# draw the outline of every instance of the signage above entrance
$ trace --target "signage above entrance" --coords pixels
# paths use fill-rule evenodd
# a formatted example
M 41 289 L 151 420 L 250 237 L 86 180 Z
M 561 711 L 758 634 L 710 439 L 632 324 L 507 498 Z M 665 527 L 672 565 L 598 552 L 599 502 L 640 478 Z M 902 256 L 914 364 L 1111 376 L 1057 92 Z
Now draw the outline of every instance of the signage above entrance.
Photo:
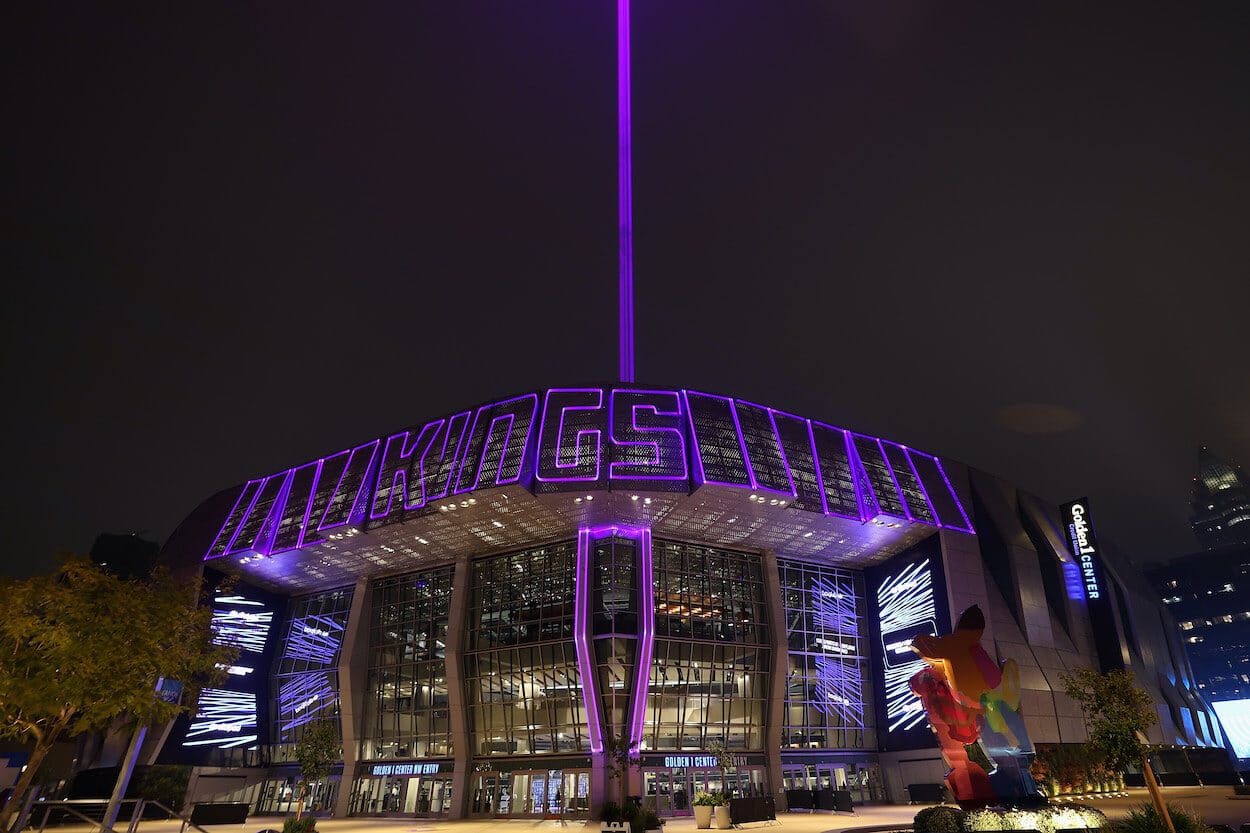
M 392 764 L 375 764 L 370 767 L 369 774 L 373 776 L 414 776 L 435 774 L 440 771 L 440 763 L 394 763 Z

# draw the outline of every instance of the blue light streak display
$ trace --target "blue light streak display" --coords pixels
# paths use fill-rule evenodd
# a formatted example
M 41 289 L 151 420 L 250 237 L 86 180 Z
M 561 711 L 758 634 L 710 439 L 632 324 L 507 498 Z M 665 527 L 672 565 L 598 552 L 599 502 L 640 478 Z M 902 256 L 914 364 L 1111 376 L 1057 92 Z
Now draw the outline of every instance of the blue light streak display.
M 247 599 L 238 595 L 216 596 L 212 619 L 213 636 L 212 643 L 236 647 L 245 652 L 260 653 L 264 650 L 273 620 L 273 611 L 266 608 L 263 602 Z
M 873 649 L 879 660 L 873 664 L 874 683 L 881 695 L 876 700 L 878 739 L 882 750 L 926 748 L 935 744 L 921 700 L 913 694 L 909 685 L 911 677 L 927 665 L 911 648 L 912 639 L 919 634 L 937 635 L 949 631 L 950 623 L 939 538 L 932 536 L 881 565 L 865 571 L 873 617 Z
M 836 718 L 840 725 L 864 727 L 863 680 L 858 662 L 848 662 L 840 658 L 819 655 L 814 658 L 817 675 L 814 705 L 822 712 Z M 856 612 L 856 601 L 852 587 L 839 585 L 835 580 L 824 576 L 816 576 L 812 583 L 813 615 L 815 620 L 826 632 L 839 634 L 849 641 L 822 640 L 821 649 L 838 654 L 855 654 L 859 633 L 859 622 Z
M 255 693 L 212 689 L 204 689 L 200 694 L 196 712 L 183 743 L 184 747 L 207 746 L 222 749 L 253 746 L 257 741 L 257 698 Z
M 263 591 L 241 584 L 237 589 L 216 594 L 213 600 L 212 622 L 214 643 L 239 648 L 239 654 L 233 664 L 224 668 L 227 678 L 216 688 L 202 690 L 181 746 L 185 748 L 199 747 L 207 750 L 252 749 L 261 743 L 261 717 L 270 659 L 266 653 L 274 623 L 276 600 Z
M 929 559 L 924 559 L 885 579 L 877 589 L 877 594 L 884 666 L 887 732 L 916 728 L 925 721 L 923 704 L 909 689 L 908 680 L 925 666 L 925 662 L 911 650 L 911 639 L 921 633 L 937 636 L 936 613 L 932 576 Z
M 339 590 L 296 601 L 287 625 L 275 681 L 277 710 L 277 742 L 290 743 L 298 740 L 298 729 L 313 721 L 336 717 L 339 703 L 338 666 L 352 595 L 351 590 Z

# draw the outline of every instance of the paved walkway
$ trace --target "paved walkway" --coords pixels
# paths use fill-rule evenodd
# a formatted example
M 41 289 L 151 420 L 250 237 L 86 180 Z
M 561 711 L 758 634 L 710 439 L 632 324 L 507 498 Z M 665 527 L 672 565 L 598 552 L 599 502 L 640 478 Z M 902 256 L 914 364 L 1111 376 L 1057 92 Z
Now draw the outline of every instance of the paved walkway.
M 428 819 L 358 818 L 317 820 L 318 833 L 561 833 L 580 833 L 598 829 L 598 825 L 581 821 L 493 819 L 479 819 L 452 821 Z M 742 826 L 742 830 L 766 833 L 827 833 L 833 831 L 893 831 L 908 829 L 920 805 L 877 805 L 859 807 L 854 814 L 793 812 L 780 814 L 777 824 L 755 823 Z M 1173 787 L 1164 789 L 1165 798 L 1170 802 L 1198 811 L 1208 823 L 1228 824 L 1235 828 L 1250 821 L 1250 799 L 1234 798 L 1232 787 Z M 1074 802 L 1096 807 L 1112 818 L 1122 817 L 1133 807 L 1150 800 L 1145 790 L 1137 787 L 1117 796 L 1098 797 Z M 281 830 L 285 816 L 252 816 L 242 828 L 232 825 L 220 825 L 209 828 L 214 833 L 254 833 L 266 829 Z M 139 828 L 139 833 L 180 833 L 180 823 L 171 821 L 144 821 Z M 692 816 L 667 821 L 665 833 L 695 833 L 696 827 Z M 87 825 L 69 825 L 56 828 L 57 833 L 91 833 Z

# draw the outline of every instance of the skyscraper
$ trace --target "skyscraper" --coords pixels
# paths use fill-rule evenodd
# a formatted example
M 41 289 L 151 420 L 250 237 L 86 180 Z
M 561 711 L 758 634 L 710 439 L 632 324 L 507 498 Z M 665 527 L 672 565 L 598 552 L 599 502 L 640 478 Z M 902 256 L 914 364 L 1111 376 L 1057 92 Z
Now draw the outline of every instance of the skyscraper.
M 1209 550 L 1231 545 L 1250 543 L 1250 481 L 1240 466 L 1234 467 L 1205 447 L 1200 448 L 1198 474 L 1194 479 L 1191 526 L 1202 547 Z

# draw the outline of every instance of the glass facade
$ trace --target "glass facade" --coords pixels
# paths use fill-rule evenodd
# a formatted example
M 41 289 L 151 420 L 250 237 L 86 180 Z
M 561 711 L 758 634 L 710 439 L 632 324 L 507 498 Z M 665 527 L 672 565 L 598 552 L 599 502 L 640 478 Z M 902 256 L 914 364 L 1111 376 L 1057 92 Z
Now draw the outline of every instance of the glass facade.
M 477 756 L 522 755 L 587 751 L 589 747 L 573 632 L 575 600 L 576 544 L 569 541 L 473 562 L 473 580 L 468 615 L 469 638 L 464 662 L 472 753 Z
M 674 815 L 689 813 L 691 797 L 700 790 L 731 789 L 742 795 L 765 794 L 769 788 L 765 751 L 773 641 L 788 642 L 789 656 L 783 734 L 787 754 L 829 750 L 871 750 L 873 738 L 866 673 L 863 576 L 846 570 L 784 560 L 778 566 L 787 636 L 771 633 L 763 555 L 650 537 L 643 532 L 612 528 L 569 540 L 426 571 L 373 580 L 369 589 L 368 656 L 360 761 L 354 774 L 351 813 L 438 816 L 450 813 L 455 766 L 450 711 L 463 705 L 470 770 L 461 799 L 469 816 L 586 816 L 594 809 L 592 730 L 614 735 L 640 730 L 640 790 Z M 332 684 L 338 648 L 325 641 L 346 618 L 351 592 L 338 590 L 293 603 L 278 687 Z M 306 707 L 284 709 L 279 729 L 295 738 L 309 708 L 332 709 L 329 694 Z M 463 604 L 464 638 L 459 654 L 447 657 L 446 637 L 454 606 Z M 706 753 L 718 743 L 739 756 L 728 782 Z M 463 671 L 463 690 L 448 689 L 448 661 Z M 592 689 L 597 715 L 587 714 L 583 681 Z
M 865 634 L 862 624 L 865 609 L 864 582 L 861 574 L 825 566 L 780 560 L 778 566 L 788 638 L 788 678 L 783 715 L 783 748 L 808 749 L 853 749 L 876 748 L 871 719 Z
M 447 757 L 452 754 L 445 649 L 454 573 L 452 566 L 439 569 L 377 580 L 371 588 L 372 614 L 369 637 L 369 660 L 365 699 L 365 716 L 360 755 L 364 759 Z
M 770 656 L 761 556 L 684 543 L 656 540 L 652 547 L 655 618 L 655 636 L 642 748 L 660 750 L 699 750 L 718 740 L 731 750 L 762 750 Z
M 308 724 L 317 720 L 337 720 L 339 711 L 339 688 L 338 665 L 353 594 L 352 587 L 292 600 L 284 623 L 281 652 L 274 678 L 276 713 L 274 725 L 274 761 L 293 760 L 293 749 Z

